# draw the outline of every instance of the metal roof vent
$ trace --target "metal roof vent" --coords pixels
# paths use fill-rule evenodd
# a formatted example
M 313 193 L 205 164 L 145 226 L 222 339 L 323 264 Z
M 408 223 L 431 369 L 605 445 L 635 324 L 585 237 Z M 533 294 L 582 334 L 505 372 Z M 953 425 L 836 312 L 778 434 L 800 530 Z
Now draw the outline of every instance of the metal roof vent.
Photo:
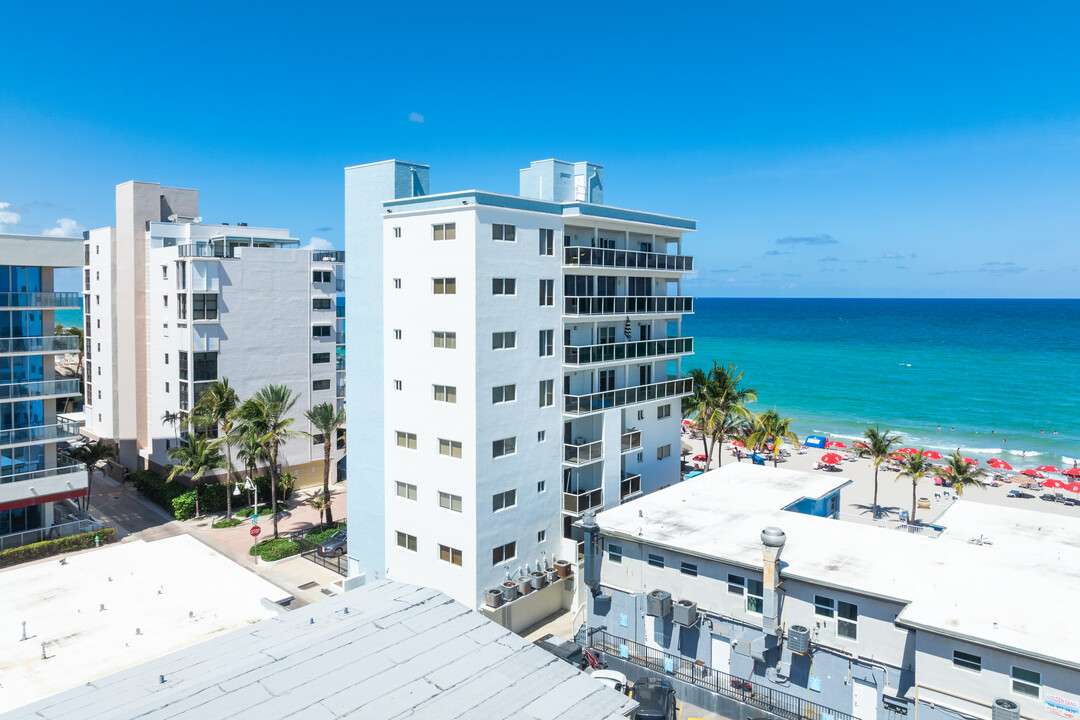
M 992 707 L 992 720 L 1019 720 L 1020 716 L 1017 703 L 1007 699 L 999 699 L 994 700 Z
M 788 629 L 787 646 L 793 653 L 803 655 L 809 650 L 810 638 L 810 632 L 807 627 L 799 625 L 793 625 Z
M 769 547 L 784 547 L 786 540 L 786 535 L 779 527 L 773 526 L 769 526 L 762 531 L 760 537 L 762 543 Z

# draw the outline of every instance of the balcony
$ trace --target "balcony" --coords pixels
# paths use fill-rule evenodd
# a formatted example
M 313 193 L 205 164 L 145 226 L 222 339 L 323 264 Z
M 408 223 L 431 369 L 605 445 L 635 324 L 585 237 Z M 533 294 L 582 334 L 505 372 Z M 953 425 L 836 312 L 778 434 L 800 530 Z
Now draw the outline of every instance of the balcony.
M 580 465 L 592 462 L 596 460 L 602 459 L 603 455 L 602 441 L 596 441 L 591 443 L 578 445 L 572 444 L 564 444 L 564 462 L 568 464 Z
M 693 390 L 693 381 L 689 378 L 680 378 L 662 382 L 582 395 L 565 395 L 564 400 L 564 413 L 577 415 L 590 413 L 668 398 L 678 397 L 691 394 Z
M 344 356 L 338 355 L 336 359 L 336 363 L 335 367 L 336 371 L 344 371 L 346 368 L 346 361 Z
M 620 436 L 621 447 L 620 452 L 624 453 L 641 450 L 642 446 L 641 441 L 641 431 L 630 431 Z
M 345 345 L 345 332 L 336 332 L 336 345 Z
M 57 335 L 53 336 L 11 338 L 0 338 L 0 354 L 40 354 L 78 352 L 79 338 L 73 335 Z
M 693 260 L 691 256 L 674 255 L 640 251 L 577 247 L 565 247 L 564 252 L 564 267 L 591 267 L 688 272 L 693 270 Z
M 49 425 L 15 429 L 0 432 L 0 446 L 24 445 L 73 439 L 80 436 L 80 426 L 78 422 L 66 420 L 60 420 L 54 425 Z
M 218 244 L 196 243 L 177 246 L 178 256 L 182 258 L 215 258 L 232 257 L 231 247 L 228 252 L 225 247 Z
M 30 481 L 38 481 L 56 477 L 77 475 L 82 472 L 82 478 L 71 478 L 71 484 L 85 489 L 87 482 L 87 465 L 72 460 L 62 455 L 57 455 L 57 467 L 0 476 L 0 485 Z M 44 495 L 49 493 L 37 488 L 38 495 Z
M 312 253 L 312 261 L 315 262 L 345 263 L 345 251 L 336 251 L 314 250 Z
M 641 474 L 635 474 L 623 473 L 623 477 L 620 483 L 620 500 L 625 501 L 633 498 L 641 494 Z
M 563 495 L 564 501 L 564 511 L 576 515 L 590 509 L 598 508 L 603 505 L 603 492 L 601 487 L 597 489 L 577 492 L 565 491 Z
M 75 292 L 30 292 L 22 293 L 6 292 L 0 294 L 0 308 L 35 308 L 39 309 L 60 308 L 75 308 L 80 306 L 81 293 Z
M 693 337 L 679 337 L 653 340 L 599 344 L 580 346 L 565 346 L 564 351 L 564 363 L 570 365 L 582 365 L 609 362 L 616 362 L 656 358 L 684 354 L 693 352 Z
M 13 399 L 76 396 L 80 394 L 79 380 L 75 379 L 67 379 L 63 380 L 39 381 L 0 385 L 0 400 L 9 400 Z
M 564 300 L 564 315 L 573 317 L 586 316 L 661 314 L 693 313 L 693 297 L 687 296 L 566 296 Z

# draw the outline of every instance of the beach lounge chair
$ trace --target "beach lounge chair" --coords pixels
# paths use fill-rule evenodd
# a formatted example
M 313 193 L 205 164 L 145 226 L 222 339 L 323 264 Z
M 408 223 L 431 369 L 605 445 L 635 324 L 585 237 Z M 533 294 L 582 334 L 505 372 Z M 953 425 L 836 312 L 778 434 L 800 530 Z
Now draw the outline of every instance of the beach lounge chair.
M 944 490 L 943 495 L 946 500 L 950 499 L 951 498 L 951 494 L 948 490 Z

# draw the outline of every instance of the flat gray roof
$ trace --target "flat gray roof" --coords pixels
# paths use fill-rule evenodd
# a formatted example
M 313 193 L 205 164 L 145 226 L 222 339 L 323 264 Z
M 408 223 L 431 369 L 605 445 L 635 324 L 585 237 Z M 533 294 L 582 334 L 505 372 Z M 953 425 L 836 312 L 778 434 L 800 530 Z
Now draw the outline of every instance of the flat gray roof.
M 247 716 L 267 720 L 301 717 L 310 720 L 329 718 L 534 718 L 623 718 L 637 703 L 436 590 L 386 581 L 380 581 L 186 648 L 23 707 L 0 718 L 196 718 L 200 720 L 228 719 Z

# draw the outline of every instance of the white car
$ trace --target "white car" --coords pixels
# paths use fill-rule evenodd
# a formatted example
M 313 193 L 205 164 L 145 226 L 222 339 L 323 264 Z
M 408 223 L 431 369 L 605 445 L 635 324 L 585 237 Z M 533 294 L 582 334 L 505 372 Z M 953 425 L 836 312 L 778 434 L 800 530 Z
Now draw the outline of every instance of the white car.
M 629 684 L 627 678 L 623 673 L 611 670 L 594 670 L 591 674 L 592 677 L 600 681 L 604 684 L 626 695 L 629 695 Z

